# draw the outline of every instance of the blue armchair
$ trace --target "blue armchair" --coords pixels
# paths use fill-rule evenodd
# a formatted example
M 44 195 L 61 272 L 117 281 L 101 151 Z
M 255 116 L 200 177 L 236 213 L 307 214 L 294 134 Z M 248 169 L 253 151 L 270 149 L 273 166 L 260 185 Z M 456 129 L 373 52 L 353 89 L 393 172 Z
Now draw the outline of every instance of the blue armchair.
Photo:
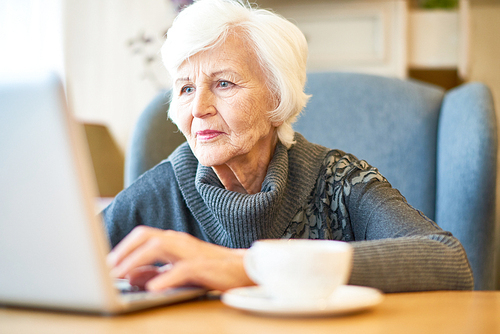
M 405 196 L 410 204 L 438 223 L 444 229 L 452 232 L 464 245 L 474 272 L 476 289 L 494 289 L 496 269 L 495 260 L 495 207 L 497 156 L 497 134 L 495 113 L 489 88 L 479 83 L 468 83 L 447 92 L 437 87 L 419 82 L 363 74 L 343 73 L 310 73 L 308 77 L 306 91 L 313 96 L 294 128 L 310 141 L 349 152 L 379 168 L 380 172 Z M 125 182 L 126 187 L 141 174 L 168 156 L 184 139 L 175 126 L 167 120 L 168 92 L 162 92 L 146 109 L 137 123 L 126 157 Z

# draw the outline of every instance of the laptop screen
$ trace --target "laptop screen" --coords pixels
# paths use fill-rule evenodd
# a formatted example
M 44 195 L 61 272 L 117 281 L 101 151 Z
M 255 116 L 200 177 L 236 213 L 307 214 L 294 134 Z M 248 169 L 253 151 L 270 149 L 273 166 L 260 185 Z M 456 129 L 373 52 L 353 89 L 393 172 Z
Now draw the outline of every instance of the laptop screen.
M 96 192 L 82 130 L 72 119 L 67 111 L 62 85 L 56 75 L 46 74 L 22 78 L 0 79 L 0 269 L 0 302 L 26 304 L 35 306 L 39 304 L 86 307 L 101 307 L 105 302 L 105 281 L 101 278 L 108 273 L 103 258 L 108 251 L 102 225 L 95 213 L 93 206 L 93 199 Z

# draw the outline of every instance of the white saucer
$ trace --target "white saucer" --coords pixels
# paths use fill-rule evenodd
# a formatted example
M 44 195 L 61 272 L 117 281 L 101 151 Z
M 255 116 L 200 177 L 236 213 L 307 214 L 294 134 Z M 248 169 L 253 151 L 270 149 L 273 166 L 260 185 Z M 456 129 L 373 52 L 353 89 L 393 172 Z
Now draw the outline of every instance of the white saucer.
M 383 299 L 383 293 L 376 289 L 367 287 L 343 285 L 339 287 L 330 298 L 320 301 L 316 304 L 293 304 L 287 303 L 274 299 L 266 294 L 262 287 L 257 286 L 232 289 L 222 295 L 222 302 L 227 305 L 238 309 L 266 315 L 283 316 L 315 316 L 338 315 L 364 310 L 379 304 Z

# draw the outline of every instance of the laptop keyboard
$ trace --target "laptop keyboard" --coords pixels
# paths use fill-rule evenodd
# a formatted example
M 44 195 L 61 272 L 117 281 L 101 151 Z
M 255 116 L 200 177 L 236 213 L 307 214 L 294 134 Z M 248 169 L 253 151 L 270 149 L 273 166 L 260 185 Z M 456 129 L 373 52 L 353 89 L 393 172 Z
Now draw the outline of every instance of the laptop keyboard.
M 121 292 L 119 293 L 126 294 L 131 293 L 135 293 L 140 292 L 139 288 L 137 286 L 133 286 L 125 279 L 115 279 L 114 282 L 115 288 Z
M 138 289 L 140 287 L 130 285 L 127 279 L 115 279 L 114 283 L 116 287 L 120 293 L 122 300 L 128 302 L 132 302 L 141 300 L 156 299 L 161 296 L 175 293 L 173 291 L 169 291 L 160 293 L 154 293 Z
M 156 293 L 147 291 L 141 290 L 136 286 L 133 286 L 129 284 L 128 280 L 124 279 L 115 279 L 114 285 L 120 292 L 121 299 L 125 302 L 134 302 L 147 300 L 164 299 L 169 296 L 174 297 L 179 294 L 184 295 L 190 295 L 194 296 L 194 297 L 203 295 L 207 292 L 199 288 L 189 287 L 181 287 L 174 289 Z M 193 295 L 193 289 L 196 294 Z

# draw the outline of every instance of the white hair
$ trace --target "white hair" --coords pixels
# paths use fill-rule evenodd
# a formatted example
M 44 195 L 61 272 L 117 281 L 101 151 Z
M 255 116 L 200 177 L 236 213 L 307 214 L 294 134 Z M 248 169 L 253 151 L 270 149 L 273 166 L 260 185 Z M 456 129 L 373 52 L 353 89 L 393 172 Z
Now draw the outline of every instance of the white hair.
M 253 48 L 260 64 L 266 76 L 268 87 L 278 103 L 276 109 L 270 112 L 270 122 L 282 123 L 277 128 L 278 139 L 289 149 L 294 143 L 294 131 L 292 127 L 298 116 L 307 103 L 309 97 L 304 91 L 306 79 L 307 43 L 303 34 L 296 26 L 284 18 L 270 11 L 253 7 L 245 0 L 198 0 L 184 10 L 177 16 L 167 34 L 167 38 L 161 50 L 163 62 L 173 80 L 176 76 L 177 70 L 186 59 L 202 51 L 214 48 L 224 42 L 228 35 L 236 29 L 242 32 Z M 175 116 L 169 109 L 169 117 L 176 123 Z M 173 99 L 170 109 L 175 108 L 175 93 Z

